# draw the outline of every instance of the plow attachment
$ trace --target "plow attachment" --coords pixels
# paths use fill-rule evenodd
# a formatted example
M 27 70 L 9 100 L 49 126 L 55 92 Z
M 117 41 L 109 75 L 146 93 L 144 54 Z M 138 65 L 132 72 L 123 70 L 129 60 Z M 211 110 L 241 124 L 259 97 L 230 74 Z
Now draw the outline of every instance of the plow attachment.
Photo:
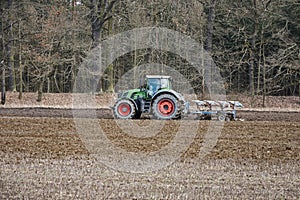
M 186 109 L 188 114 L 192 114 L 197 115 L 197 118 L 201 120 L 205 120 L 216 119 L 220 121 L 233 121 L 237 120 L 236 116 L 236 112 L 238 108 L 242 108 L 244 106 L 238 101 L 222 101 L 202 100 L 204 101 L 197 100 L 193 100 L 193 105 L 190 105 L 190 103 L 187 103 L 187 107 Z

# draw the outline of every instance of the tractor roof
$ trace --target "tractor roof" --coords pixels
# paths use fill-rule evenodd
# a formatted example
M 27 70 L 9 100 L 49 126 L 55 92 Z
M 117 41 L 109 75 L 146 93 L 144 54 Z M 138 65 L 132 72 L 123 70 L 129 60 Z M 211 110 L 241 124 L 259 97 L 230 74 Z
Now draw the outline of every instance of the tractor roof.
M 169 79 L 170 77 L 171 76 L 159 75 L 146 75 L 146 78 L 160 78 Z

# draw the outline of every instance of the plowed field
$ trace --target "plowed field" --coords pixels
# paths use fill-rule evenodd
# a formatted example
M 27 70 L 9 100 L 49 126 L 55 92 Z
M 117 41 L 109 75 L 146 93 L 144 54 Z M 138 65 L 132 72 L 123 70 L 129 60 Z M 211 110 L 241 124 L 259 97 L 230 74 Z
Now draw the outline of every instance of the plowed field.
M 102 153 L 106 153 L 105 146 L 100 143 L 97 135 L 91 137 L 94 141 L 88 141 L 78 131 L 76 122 L 71 117 L 70 111 L 58 110 L 37 109 L 31 111 L 31 116 L 22 115 L 23 110 L 7 110 L 0 113 L 0 199 L 207 199 L 247 199 L 251 198 L 260 199 L 298 199 L 300 195 L 300 121 L 299 113 L 266 113 L 241 112 L 240 116 L 247 121 L 225 122 L 217 138 L 209 138 L 209 131 L 212 124 L 208 121 L 183 120 L 179 121 L 167 121 L 163 123 L 160 121 L 145 119 L 128 122 L 128 126 L 136 125 L 140 129 L 131 129 L 131 133 L 126 132 L 120 124 L 125 122 L 112 119 L 109 111 L 103 112 L 99 110 L 97 115 L 106 119 L 76 119 L 96 122 L 103 132 L 110 145 L 130 155 L 138 154 L 146 157 L 155 154 L 160 150 L 171 144 L 181 126 L 185 129 L 184 135 L 179 137 L 179 145 L 186 145 L 185 150 L 169 164 L 159 169 L 143 173 L 135 173 L 129 170 L 139 166 L 123 166 L 123 170 L 127 168 L 130 172 L 115 170 L 110 161 L 104 162 L 101 156 L 107 156 L 91 152 L 91 145 L 100 144 L 96 148 L 102 148 Z M 213 147 L 209 150 L 205 156 L 201 156 L 204 146 L 204 141 L 215 139 Z M 128 158 L 111 154 L 111 159 L 120 159 L 120 163 Z M 192 128 L 188 124 L 198 124 L 196 132 L 192 132 Z M 172 158 L 177 148 L 174 148 L 174 153 L 170 151 L 164 156 Z M 193 136 L 190 143 L 185 142 L 188 136 Z M 156 133 L 147 137 L 146 133 L 152 131 Z M 91 131 L 87 128 L 87 134 Z M 158 130 L 154 128 L 161 126 Z

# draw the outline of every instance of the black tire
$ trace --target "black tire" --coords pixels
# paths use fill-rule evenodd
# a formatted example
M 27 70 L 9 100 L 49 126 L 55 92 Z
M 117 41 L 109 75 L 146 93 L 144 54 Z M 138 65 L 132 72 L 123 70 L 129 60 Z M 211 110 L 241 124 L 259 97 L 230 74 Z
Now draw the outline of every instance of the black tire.
M 118 101 L 117 101 L 114 107 L 114 114 L 115 118 L 122 119 L 131 119 L 135 118 L 136 114 L 136 110 L 135 106 L 130 100 L 126 99 L 122 99 Z
M 153 101 L 152 108 L 152 112 L 155 118 L 158 119 L 166 119 L 164 120 L 174 119 L 179 118 L 177 117 L 181 115 L 179 108 L 180 108 L 178 100 L 172 95 L 168 94 L 163 94 L 159 96 Z

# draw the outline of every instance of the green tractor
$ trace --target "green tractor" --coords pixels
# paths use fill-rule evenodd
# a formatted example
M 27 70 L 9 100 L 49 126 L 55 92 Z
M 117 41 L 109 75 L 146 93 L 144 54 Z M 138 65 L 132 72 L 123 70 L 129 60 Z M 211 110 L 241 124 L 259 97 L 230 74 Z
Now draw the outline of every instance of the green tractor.
M 118 94 L 118 99 L 113 108 L 114 114 L 115 117 L 121 119 L 139 119 L 142 113 L 147 113 L 153 115 L 154 118 L 159 119 L 178 119 L 186 112 L 186 102 L 183 96 L 179 93 L 173 90 L 171 86 L 171 76 L 147 75 L 145 79 L 145 84 L 141 86 L 137 89 L 133 89 L 122 92 Z

